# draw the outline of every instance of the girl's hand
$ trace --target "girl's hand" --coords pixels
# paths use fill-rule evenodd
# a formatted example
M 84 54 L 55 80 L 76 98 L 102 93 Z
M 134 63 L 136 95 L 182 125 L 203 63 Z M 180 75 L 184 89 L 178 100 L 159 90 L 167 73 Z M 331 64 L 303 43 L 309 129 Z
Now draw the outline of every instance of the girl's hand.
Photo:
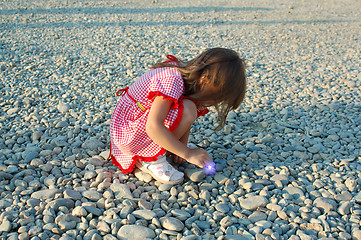
M 198 166 L 198 167 L 203 168 L 207 162 L 211 161 L 211 159 L 207 152 L 203 149 L 190 149 L 188 153 L 186 158 L 187 162 L 191 163 Z

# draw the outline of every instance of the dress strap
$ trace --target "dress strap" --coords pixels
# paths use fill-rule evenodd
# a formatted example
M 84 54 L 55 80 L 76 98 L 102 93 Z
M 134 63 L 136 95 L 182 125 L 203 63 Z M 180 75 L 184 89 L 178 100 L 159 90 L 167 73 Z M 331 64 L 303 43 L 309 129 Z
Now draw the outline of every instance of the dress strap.
M 138 102 L 128 93 L 129 87 L 126 87 L 126 88 L 118 90 L 116 94 L 116 95 L 121 97 L 126 94 L 135 102 Z
M 171 55 L 167 55 L 166 57 L 170 60 L 168 60 L 162 63 L 178 62 L 178 60 L 175 56 Z
M 118 90 L 116 93 L 117 96 L 122 96 L 128 91 L 129 87 L 126 87 L 126 88 Z
M 129 87 L 126 87 L 126 88 L 118 90 L 116 94 L 116 95 L 121 97 L 125 95 L 126 93 L 127 95 L 132 101 L 136 103 L 136 104 L 142 111 L 146 111 L 147 110 L 141 103 L 137 101 L 128 93 Z

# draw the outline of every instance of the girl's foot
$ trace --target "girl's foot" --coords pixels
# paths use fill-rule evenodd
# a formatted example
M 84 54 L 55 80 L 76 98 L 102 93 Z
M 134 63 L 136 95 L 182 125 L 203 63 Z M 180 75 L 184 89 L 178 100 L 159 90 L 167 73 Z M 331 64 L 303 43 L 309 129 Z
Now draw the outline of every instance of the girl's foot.
M 152 177 L 160 182 L 170 184 L 177 184 L 182 182 L 183 180 L 184 174 L 175 169 L 166 159 L 165 155 L 159 157 L 157 161 L 151 162 L 136 161 L 136 166 L 141 170 L 150 174 Z

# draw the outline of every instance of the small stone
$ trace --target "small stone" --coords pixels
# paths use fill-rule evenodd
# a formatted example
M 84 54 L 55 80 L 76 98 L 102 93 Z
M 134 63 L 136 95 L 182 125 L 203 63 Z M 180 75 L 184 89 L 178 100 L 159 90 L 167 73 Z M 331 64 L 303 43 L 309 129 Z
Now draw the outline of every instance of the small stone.
M 61 102 L 57 105 L 57 107 L 58 111 L 64 114 L 68 112 L 69 110 L 69 105 L 65 103 Z
M 91 206 L 83 206 L 87 211 L 87 212 L 91 213 L 96 216 L 101 216 L 102 214 L 103 213 L 101 209 Z
M 61 229 L 65 231 L 72 229 L 74 229 L 76 227 L 77 223 L 76 221 L 60 221 L 58 224 L 58 225 L 60 228 Z
M 353 204 L 351 203 L 353 202 L 347 201 L 345 202 L 344 202 L 339 206 L 338 211 L 341 215 L 341 216 L 348 215 L 350 212 L 350 210 Z
M 227 213 L 230 209 L 231 208 L 227 205 L 229 204 L 225 204 L 219 203 L 215 205 L 215 209 L 220 212 L 225 213 Z
M 153 208 L 153 204 L 150 202 L 143 199 L 140 199 L 138 203 L 138 206 L 142 209 L 146 209 L 151 210 Z
M 266 220 L 267 219 L 267 215 L 265 213 L 257 211 L 253 212 L 250 216 L 249 214 L 248 219 L 249 220 L 254 223 L 262 220 Z
M 162 226 L 166 229 L 173 231 L 177 231 L 179 232 L 183 230 L 184 229 L 184 225 L 181 221 L 176 218 L 170 217 L 163 217 L 159 219 Z
M 296 203 L 300 203 L 304 201 L 304 197 L 305 197 L 303 192 L 300 188 L 296 187 L 285 187 L 287 188 L 282 189 L 286 192 L 291 195 L 293 199 Z
M 114 192 L 115 196 L 117 199 L 122 198 L 133 198 L 133 196 L 128 186 L 129 185 L 118 183 L 114 183 L 110 185 L 110 189 Z
M 190 180 L 194 182 L 199 182 L 203 180 L 206 176 L 206 175 L 203 170 L 203 169 L 196 168 L 192 169 L 187 168 L 186 170 L 185 168 L 185 173 Z
M 105 147 L 104 143 L 102 143 L 99 139 L 95 137 L 91 137 L 91 138 L 85 141 L 82 145 L 83 148 L 95 151 L 99 149 L 97 148 L 103 148 Z
M 7 220 L 3 220 L 2 224 L 0 226 L 0 232 L 10 232 L 11 228 L 12 230 L 12 225 L 10 221 Z
M 72 215 L 75 216 L 82 217 L 87 216 L 88 212 L 86 210 L 83 206 L 76 206 L 72 211 Z
M 57 189 L 45 189 L 47 190 L 42 190 L 32 193 L 31 196 L 33 198 L 43 200 L 50 199 L 54 198 L 55 194 L 59 192 L 59 190 Z
M 98 201 L 101 197 L 102 199 L 102 194 L 101 194 L 98 192 L 94 190 L 89 190 L 85 191 L 82 193 L 83 197 L 84 197 L 88 199 L 94 201 Z
M 352 235 L 353 239 L 357 240 L 361 240 L 361 230 L 357 229 L 353 231 L 352 230 Z
M 314 205 L 318 208 L 322 209 L 325 213 L 329 213 L 331 211 L 336 209 L 337 208 L 337 204 L 333 199 L 322 197 L 320 197 L 314 200 Z
M 192 215 L 188 212 L 184 210 L 178 209 L 175 209 L 171 210 L 172 215 L 178 219 L 182 221 L 184 221 L 190 218 L 191 216 Z
M 229 178 L 222 174 L 219 173 L 215 175 L 214 178 L 214 179 L 217 183 L 222 184 L 226 183 L 229 179 Z
M 89 180 L 96 177 L 97 175 L 98 174 L 94 171 L 86 171 L 84 174 L 84 179 Z
M 58 122 L 55 126 L 55 128 L 62 128 L 70 126 L 68 125 L 70 124 L 66 121 L 62 121 Z
M 225 228 L 228 228 L 226 227 L 233 225 L 231 224 L 235 224 L 234 223 L 233 219 L 229 216 L 225 216 L 220 222 L 220 225 Z
M 12 204 L 12 202 L 5 199 L 0 199 L 0 209 L 4 209 L 11 206 Z
M 136 178 L 137 178 L 141 181 L 148 183 L 152 181 L 153 179 L 151 175 L 145 172 L 140 170 L 138 168 L 134 170 L 134 174 Z
M 101 232 L 107 233 L 111 232 L 111 230 L 108 224 L 104 221 L 100 221 L 97 226 L 97 229 Z
M 76 191 L 77 190 L 66 189 L 63 194 L 64 194 L 64 198 L 69 198 L 75 201 L 78 200 L 80 200 L 82 196 L 80 192 Z
M 137 236 L 137 239 L 148 239 L 146 238 L 154 239 L 156 236 L 155 232 L 153 230 L 143 226 L 137 225 L 125 225 L 121 227 L 117 233 L 118 238 L 133 239 L 134 239 L 134 236 Z
M 59 207 L 64 206 L 68 209 L 70 209 L 74 208 L 75 204 L 73 200 L 68 198 L 58 198 L 48 203 L 48 206 L 56 211 L 60 210 L 59 209 Z
M 132 215 L 136 217 L 137 218 L 148 220 L 151 220 L 156 217 L 156 213 L 152 212 L 154 211 L 148 210 L 137 210 L 133 212 L 132 211 Z
M 244 208 L 248 210 L 254 210 L 260 207 L 262 207 L 266 206 L 268 202 L 266 198 L 262 196 L 255 196 L 240 200 L 240 205 Z

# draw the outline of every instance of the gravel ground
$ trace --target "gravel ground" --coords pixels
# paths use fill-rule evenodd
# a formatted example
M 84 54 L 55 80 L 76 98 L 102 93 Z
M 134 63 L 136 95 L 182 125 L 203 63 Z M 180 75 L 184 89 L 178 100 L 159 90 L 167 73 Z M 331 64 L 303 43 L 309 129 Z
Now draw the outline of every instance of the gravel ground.
M 356 0 L 304 1 L 234 1 L 162 1 L 106 1 L 4 0 L 0 5 L 0 239 L 62 239 L 107 239 L 260 239 L 361 239 L 361 149 L 360 115 L 361 107 L 361 37 L 361 2 Z M 216 117 L 214 111 L 196 122 L 191 134 L 191 144 L 207 149 L 217 163 L 218 173 L 214 176 L 207 176 L 199 169 L 189 165 L 181 166 L 188 176 L 184 184 L 173 186 L 156 182 L 148 175 L 137 171 L 125 176 L 114 166 L 105 160 L 108 154 L 110 117 L 117 101 L 115 91 L 130 84 L 154 63 L 171 54 L 187 60 L 210 47 L 224 47 L 236 50 L 246 59 L 249 82 L 247 96 L 242 106 L 230 114 L 225 128 L 217 133 L 212 130 Z

